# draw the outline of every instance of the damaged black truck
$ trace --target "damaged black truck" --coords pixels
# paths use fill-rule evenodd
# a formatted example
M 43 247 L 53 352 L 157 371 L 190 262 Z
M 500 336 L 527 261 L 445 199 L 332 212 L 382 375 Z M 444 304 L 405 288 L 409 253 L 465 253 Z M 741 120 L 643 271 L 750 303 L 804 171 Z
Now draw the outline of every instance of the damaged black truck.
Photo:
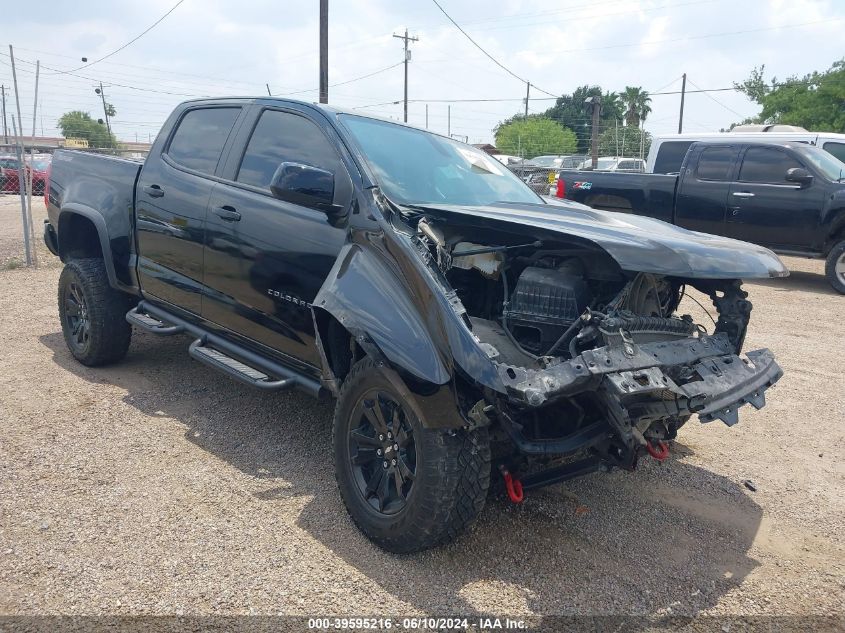
M 786 276 L 780 259 L 763 247 L 681 229 L 653 219 L 594 210 L 572 202 L 547 203 L 493 158 L 472 147 L 417 128 L 312 104 L 269 98 L 200 100 L 181 104 L 166 122 L 144 164 L 80 152 L 56 152 L 48 185 L 45 242 L 65 264 L 59 283 L 59 314 L 68 349 L 79 362 L 93 367 L 122 359 L 129 349 L 132 327 L 157 335 L 191 335 L 190 356 L 263 391 L 298 388 L 316 397 L 336 397 L 333 434 L 319 460 L 333 461 L 340 493 L 355 524 L 378 545 L 393 552 L 412 552 L 449 541 L 477 517 L 492 486 L 519 502 L 526 491 L 598 470 L 633 469 L 641 456 L 666 457 L 669 442 L 692 416 L 734 424 L 741 406 L 763 407 L 765 392 L 782 374 L 769 350 L 741 352 L 752 308 L 740 280 Z M 713 330 L 677 311 L 684 293 L 692 287 L 708 295 L 718 316 Z

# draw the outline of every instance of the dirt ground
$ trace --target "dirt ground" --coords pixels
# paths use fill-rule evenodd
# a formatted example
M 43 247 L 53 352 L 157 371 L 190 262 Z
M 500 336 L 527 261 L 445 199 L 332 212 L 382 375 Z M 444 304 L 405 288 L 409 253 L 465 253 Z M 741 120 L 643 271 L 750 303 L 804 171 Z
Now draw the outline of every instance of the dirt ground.
M 136 332 L 126 361 L 113 367 L 92 370 L 73 362 L 62 339 L 56 308 L 57 261 L 42 251 L 42 269 L 0 270 L 0 614 L 352 614 L 357 615 L 489 613 L 499 615 L 599 614 L 676 615 L 715 614 L 842 615 L 845 592 L 845 349 L 845 297 L 836 295 L 822 278 L 822 262 L 790 259 L 792 278 L 747 285 L 755 306 L 746 348 L 771 347 L 786 373 L 760 412 L 744 407 L 739 425 L 688 423 L 667 462 L 644 461 L 635 473 L 597 474 L 530 494 L 520 507 L 492 499 L 471 532 L 449 546 L 411 557 L 392 557 L 370 544 L 349 521 L 336 490 L 329 446 L 332 407 L 297 393 L 266 395 L 215 373 L 187 357 L 188 338 L 160 339 Z M 0 263 L 20 256 L 19 208 L 0 198 Z

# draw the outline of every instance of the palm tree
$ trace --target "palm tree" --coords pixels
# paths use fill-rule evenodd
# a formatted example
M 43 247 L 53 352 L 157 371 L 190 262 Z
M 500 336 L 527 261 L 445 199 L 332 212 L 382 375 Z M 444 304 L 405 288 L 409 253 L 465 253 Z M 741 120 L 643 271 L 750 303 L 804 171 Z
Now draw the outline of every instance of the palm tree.
M 622 117 L 625 105 L 621 99 L 619 94 L 614 92 L 606 92 L 602 97 L 602 104 L 601 115 L 603 119 L 610 120 L 616 120 Z
M 650 112 L 652 111 L 650 106 L 651 98 L 648 93 L 640 87 L 632 87 L 628 86 L 621 95 L 621 99 L 626 105 L 625 120 L 627 125 L 635 127 L 639 127 L 640 123 L 645 120 Z

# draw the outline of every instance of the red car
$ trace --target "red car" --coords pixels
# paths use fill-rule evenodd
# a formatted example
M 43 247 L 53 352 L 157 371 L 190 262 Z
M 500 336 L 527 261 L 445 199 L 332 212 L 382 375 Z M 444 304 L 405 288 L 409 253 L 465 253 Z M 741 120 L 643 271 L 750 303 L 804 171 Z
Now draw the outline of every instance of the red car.
M 0 192 L 11 193 L 19 193 L 19 188 L 20 163 L 17 157 L 10 155 L 0 155 Z M 32 158 L 26 157 L 27 168 L 32 170 L 33 195 L 43 195 L 47 178 L 47 173 L 53 156 L 47 155 L 37 155 Z

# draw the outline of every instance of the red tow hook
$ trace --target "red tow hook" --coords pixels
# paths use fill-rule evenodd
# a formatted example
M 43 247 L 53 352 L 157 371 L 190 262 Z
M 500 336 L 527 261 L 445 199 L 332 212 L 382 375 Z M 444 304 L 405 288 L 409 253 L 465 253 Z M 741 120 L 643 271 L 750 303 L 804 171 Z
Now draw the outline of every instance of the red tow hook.
M 666 442 L 662 441 L 658 441 L 658 448 L 655 448 L 650 441 L 646 443 L 646 448 L 649 454 L 655 459 L 659 461 L 663 461 L 668 457 L 669 453 L 669 446 Z
M 517 478 L 514 478 L 508 470 L 504 466 L 500 466 L 500 470 L 503 476 L 506 488 L 506 491 L 510 501 L 516 504 L 521 503 L 524 499 L 524 493 L 521 481 Z

